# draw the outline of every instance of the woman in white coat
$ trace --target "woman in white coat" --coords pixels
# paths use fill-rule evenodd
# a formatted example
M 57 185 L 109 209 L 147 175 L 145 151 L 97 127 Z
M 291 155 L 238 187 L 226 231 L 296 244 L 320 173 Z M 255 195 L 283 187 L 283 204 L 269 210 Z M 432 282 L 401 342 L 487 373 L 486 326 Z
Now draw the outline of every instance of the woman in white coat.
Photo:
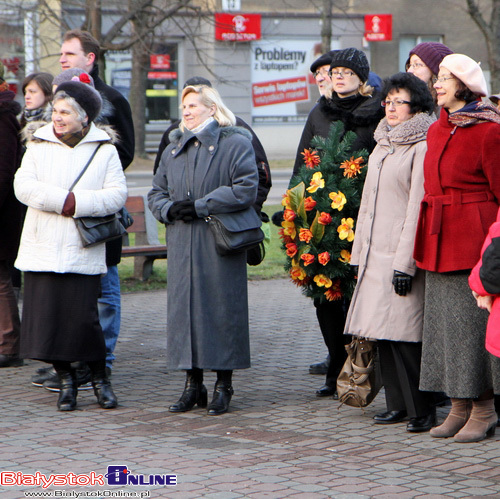
M 76 407 L 77 385 L 71 362 L 84 361 L 89 365 L 94 390 L 100 407 L 107 409 L 116 407 L 117 401 L 105 372 L 105 343 L 98 316 L 97 302 L 99 291 L 100 275 L 106 272 L 105 245 L 83 248 L 73 217 L 108 215 L 117 212 L 124 205 L 127 195 L 126 182 L 116 149 L 108 132 L 98 128 L 91 122 L 98 116 L 102 101 L 97 91 L 81 81 L 70 81 L 59 85 L 53 103 L 52 122 L 40 127 L 28 140 L 27 149 L 20 168 L 15 176 L 14 187 L 17 198 L 28 207 L 15 266 L 26 274 L 21 335 L 21 356 L 51 363 L 60 377 L 61 385 L 57 406 L 60 411 L 73 411 Z M 98 150 L 85 172 L 72 191 L 68 190 L 99 145 Z
M 377 340 L 388 411 L 374 417 L 376 424 L 396 423 L 411 417 L 406 429 L 412 432 L 429 431 L 436 420 L 431 395 L 418 390 L 419 382 L 424 294 L 423 275 L 418 272 L 412 256 L 420 203 L 424 194 L 423 179 L 423 162 L 427 147 L 426 140 L 427 130 L 435 119 L 432 115 L 434 107 L 432 98 L 426 84 L 410 73 L 399 73 L 385 80 L 382 103 L 386 115 L 375 131 L 376 146 L 369 158 L 367 177 L 364 186 L 350 264 L 358 266 L 358 279 L 347 317 L 345 333 Z

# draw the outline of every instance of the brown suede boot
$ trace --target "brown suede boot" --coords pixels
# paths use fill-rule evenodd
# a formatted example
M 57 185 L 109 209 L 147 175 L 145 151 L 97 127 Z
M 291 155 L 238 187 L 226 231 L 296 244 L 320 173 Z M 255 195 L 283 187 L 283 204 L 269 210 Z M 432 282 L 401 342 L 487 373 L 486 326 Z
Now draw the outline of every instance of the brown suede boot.
M 466 424 L 454 437 L 454 441 L 462 443 L 475 442 L 480 441 L 489 436 L 494 435 L 498 418 L 494 406 L 494 398 L 479 401 L 473 400 L 472 403 L 472 410 L 469 419 Z
M 452 437 L 466 424 L 470 414 L 471 408 L 471 399 L 457 399 L 451 398 L 452 407 L 445 421 L 439 426 L 435 427 L 430 430 L 430 435 L 435 438 L 447 438 Z

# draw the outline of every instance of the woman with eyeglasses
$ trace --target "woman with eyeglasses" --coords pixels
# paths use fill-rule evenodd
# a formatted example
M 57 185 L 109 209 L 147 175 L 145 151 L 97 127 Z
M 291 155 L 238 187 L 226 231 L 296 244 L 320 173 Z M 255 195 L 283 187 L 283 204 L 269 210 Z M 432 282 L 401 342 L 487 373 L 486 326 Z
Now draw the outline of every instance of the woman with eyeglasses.
M 420 390 L 444 392 L 451 398 L 452 407 L 444 423 L 431 430 L 431 436 L 438 438 L 454 437 L 456 442 L 475 442 L 493 434 L 497 423 L 493 395 L 494 382 L 500 379 L 500 361 L 488 354 L 485 348 L 487 313 L 477 307 L 468 285 L 468 275 L 479 259 L 481 247 L 490 226 L 495 220 L 500 203 L 500 171 L 497 152 L 500 141 L 500 114 L 494 107 L 481 102 L 481 97 L 487 96 L 487 85 L 480 65 L 465 54 L 450 54 L 442 60 L 435 85 L 438 105 L 442 107 L 439 120 L 430 127 L 427 140 L 428 148 L 424 163 L 424 183 L 425 193 L 421 206 L 417 230 L 414 255 L 418 267 L 426 271 L 424 327 Z
M 445 56 L 453 53 L 453 51 L 443 44 L 438 42 L 422 42 L 416 46 L 410 51 L 408 60 L 406 62 L 406 68 L 407 72 L 412 73 L 427 84 L 433 98 L 436 107 L 437 105 L 437 97 L 436 92 L 433 86 L 439 70 L 439 65 Z
M 331 81 L 331 88 L 329 93 L 322 96 L 309 115 L 298 147 L 294 169 L 294 176 L 304 164 L 302 152 L 310 147 L 311 140 L 315 136 L 327 137 L 332 125 L 339 121 L 343 123 L 345 132 L 352 131 L 357 135 L 352 145 L 352 152 L 365 149 L 370 153 L 375 146 L 373 134 L 384 113 L 380 104 L 382 95 L 368 84 L 370 67 L 365 53 L 355 48 L 329 51 L 329 69 L 328 74 Z M 345 344 L 351 339 L 343 334 L 346 313 L 349 303 L 343 300 L 321 303 L 315 299 L 316 313 L 322 334 L 329 353 L 330 360 L 324 385 L 316 391 L 316 396 L 337 398 L 336 380 L 346 358 Z M 323 64 L 328 64 L 326 58 Z
M 435 120 L 433 99 L 425 83 L 410 73 L 398 73 L 385 80 L 382 93 L 385 116 L 378 125 L 374 135 L 377 145 L 369 157 L 367 176 L 365 181 L 350 264 L 358 266 L 358 279 L 347 316 L 345 333 L 377 340 L 381 372 L 385 392 L 387 411 L 374 417 L 375 424 L 393 424 L 411 418 L 406 427 L 409 432 L 429 431 L 435 422 L 435 412 L 431 394 L 419 391 L 419 379 L 422 333 L 424 294 L 423 272 L 417 269 L 413 255 L 414 240 L 420 204 L 424 194 L 423 183 L 423 163 L 427 147 L 426 142 L 427 130 Z

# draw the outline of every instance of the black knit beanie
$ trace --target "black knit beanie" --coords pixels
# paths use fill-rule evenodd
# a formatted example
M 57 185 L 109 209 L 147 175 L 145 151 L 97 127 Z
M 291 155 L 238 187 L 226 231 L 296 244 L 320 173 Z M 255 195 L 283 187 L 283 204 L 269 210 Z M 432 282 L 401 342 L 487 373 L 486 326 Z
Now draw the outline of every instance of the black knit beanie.
M 330 69 L 338 67 L 343 67 L 348 68 L 355 72 L 363 83 L 367 81 L 368 79 L 370 68 L 368 61 L 364 52 L 353 47 L 334 51 L 330 65 Z

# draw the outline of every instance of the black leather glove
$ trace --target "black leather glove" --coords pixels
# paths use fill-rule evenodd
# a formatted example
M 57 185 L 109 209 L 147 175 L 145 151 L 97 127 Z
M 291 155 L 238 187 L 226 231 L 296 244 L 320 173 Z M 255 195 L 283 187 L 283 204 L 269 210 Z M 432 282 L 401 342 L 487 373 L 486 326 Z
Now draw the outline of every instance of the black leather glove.
M 283 216 L 284 212 L 282 211 L 278 211 L 273 214 L 271 220 L 272 218 L 272 223 L 276 226 L 281 227 L 281 223 L 282 223 L 284 219 Z
M 174 202 L 173 202 L 168 211 L 167 216 L 168 220 L 172 222 L 179 219 L 179 215 L 182 201 L 176 201 Z
M 190 200 L 180 201 L 179 208 L 179 212 L 178 219 L 179 219 L 185 222 L 189 222 L 194 220 L 194 219 L 198 218 L 195 208 L 194 201 Z
M 394 271 L 392 282 L 395 291 L 399 296 L 404 296 L 411 291 L 412 283 L 412 276 L 398 271 Z

